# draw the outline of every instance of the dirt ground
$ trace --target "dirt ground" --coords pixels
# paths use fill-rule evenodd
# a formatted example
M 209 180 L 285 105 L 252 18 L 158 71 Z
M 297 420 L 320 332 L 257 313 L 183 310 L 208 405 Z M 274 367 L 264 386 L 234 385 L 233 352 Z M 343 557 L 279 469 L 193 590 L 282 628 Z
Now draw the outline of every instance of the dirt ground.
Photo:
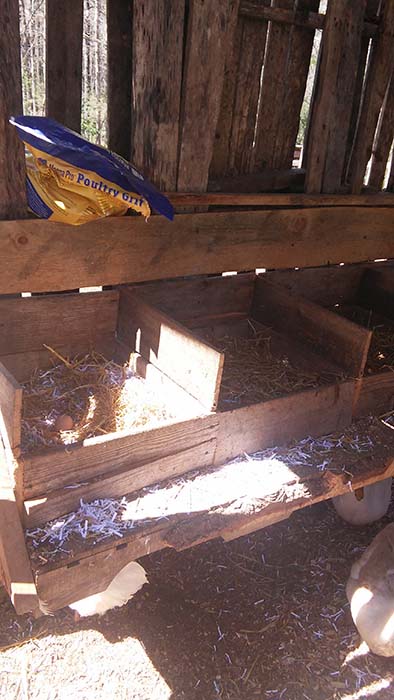
M 394 660 L 359 653 L 360 640 L 352 622 L 344 590 L 352 561 L 358 558 L 377 532 L 394 517 L 394 507 L 385 519 L 370 527 L 354 528 L 341 522 L 328 502 L 301 511 L 284 522 L 230 543 L 211 542 L 182 553 L 166 550 L 141 560 L 150 581 L 126 607 L 109 612 L 104 616 L 75 621 L 69 609 L 35 621 L 26 617 L 17 617 L 7 599 L 0 602 L 0 697 L 9 700 L 101 699 L 132 700 L 247 700 L 257 698 L 272 700 L 354 700 L 373 696 L 374 700 L 391 700 L 394 696 Z

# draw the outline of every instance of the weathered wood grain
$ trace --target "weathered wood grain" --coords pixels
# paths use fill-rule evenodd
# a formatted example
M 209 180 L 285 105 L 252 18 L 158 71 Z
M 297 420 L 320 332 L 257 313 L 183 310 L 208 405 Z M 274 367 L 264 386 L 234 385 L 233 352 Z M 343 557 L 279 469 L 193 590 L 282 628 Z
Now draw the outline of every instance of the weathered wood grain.
M 108 147 L 114 152 L 120 155 L 128 161 L 130 158 L 131 120 L 132 54 L 132 27 L 131 4 L 128 0 L 107 0 L 107 27 L 108 83 Z
M 360 418 L 371 414 L 380 415 L 388 411 L 394 410 L 394 374 L 391 370 L 387 370 L 378 374 L 364 377 L 361 382 L 360 392 L 358 394 L 354 412 L 355 418 Z
M 352 377 L 357 378 L 361 376 L 363 372 L 371 340 L 372 332 L 367 330 L 308 300 L 294 296 L 280 286 L 266 280 L 262 275 L 256 282 L 256 289 L 253 307 L 253 317 L 281 332 L 285 332 L 307 343 L 348 372 Z
M 12 450 L 18 451 L 20 446 L 21 430 L 22 394 L 22 389 L 20 385 L 0 361 L 0 410 L 2 414 L 8 439 Z
M 99 477 L 101 479 L 123 471 L 141 467 L 145 464 L 183 452 L 208 443 L 216 437 L 218 421 L 216 417 L 211 415 L 179 422 L 130 435 L 114 434 L 87 440 L 81 445 L 76 445 L 63 449 L 51 449 L 23 458 L 24 492 L 25 499 L 32 499 L 46 493 L 49 482 L 51 491 L 61 489 L 68 485 L 83 483 Z
M 380 112 L 393 70 L 394 50 L 394 3 L 390 0 L 384 4 L 380 25 L 380 30 L 375 42 L 373 43 L 361 109 L 359 124 L 355 141 L 350 166 L 350 178 L 352 193 L 359 193 L 363 185 L 366 167 L 371 154 L 375 132 Z
M 252 453 L 270 446 L 284 444 L 289 441 L 311 435 L 322 435 L 344 428 L 350 424 L 352 416 L 352 409 L 355 387 L 355 381 L 349 381 L 337 385 L 310 390 L 270 401 L 218 414 L 219 424 L 215 464 L 222 464 L 244 452 Z
M 366 0 L 354 0 L 350 2 L 345 0 L 331 0 L 328 9 L 323 38 L 319 78 L 312 118 L 308 136 L 308 157 L 306 171 L 306 191 L 311 192 L 336 192 L 340 190 L 345 159 L 352 105 L 360 53 L 363 22 L 366 4 Z
M 267 279 L 283 286 L 292 294 L 304 297 L 323 306 L 332 307 L 336 304 L 350 303 L 357 303 L 358 288 L 366 266 L 360 265 L 350 265 L 348 266 L 333 266 L 322 268 L 306 268 L 298 270 L 277 270 L 266 272 Z
M 232 206 L 252 206 L 285 207 L 290 206 L 295 207 L 360 206 L 394 206 L 394 197 L 391 193 L 385 192 L 356 195 L 338 194 L 334 195 L 324 194 L 294 194 L 248 193 L 237 192 L 231 193 L 227 192 L 187 193 L 166 193 L 175 209 L 185 206 L 208 205 L 231 207 Z
M 179 476 L 196 468 L 203 468 L 212 464 L 216 446 L 216 438 L 212 439 L 166 457 L 162 457 L 154 462 L 147 462 L 138 467 L 113 471 L 108 475 L 101 476 L 92 481 L 85 483 L 76 489 L 64 489 L 57 491 L 46 491 L 41 496 L 31 500 L 25 500 L 24 504 L 25 510 L 24 527 L 33 527 L 70 512 L 79 507 L 80 498 L 87 502 L 100 498 L 119 498 L 125 495 L 167 479 Z
M 185 2 L 181 0 L 141 0 L 133 4 L 133 49 L 132 72 L 132 129 L 131 160 L 143 173 L 161 189 L 175 190 L 177 182 L 178 144 L 182 71 Z M 195 74 L 199 73 L 194 65 Z
M 205 191 L 207 187 L 209 168 L 212 157 L 215 134 L 220 108 L 224 76 L 224 69 L 228 43 L 233 36 L 233 27 L 238 11 L 238 0 L 190 0 L 182 91 L 182 100 L 178 182 L 177 190 L 192 191 Z
M 389 155 L 393 143 L 394 133 L 394 76 L 392 76 L 386 94 L 374 142 L 368 185 L 379 190 L 383 187 Z
M 83 0 L 70 0 L 60 3 L 56 0 L 46 0 L 46 112 L 48 116 L 56 120 L 73 130 L 80 132 L 81 122 L 82 67 Z
M 8 123 L 10 116 L 22 114 L 22 99 L 20 45 L 19 16 L 18 4 L 15 0 L 0 0 L 0 15 L 1 19 L 0 42 L 0 59 L 1 63 L 0 80 L 0 219 L 8 219 L 21 218 L 27 215 L 27 208 L 25 184 L 25 163 L 24 148 L 16 133 L 16 129 Z
M 213 192 L 234 193 L 240 192 L 246 193 L 265 192 L 289 190 L 292 192 L 303 192 L 305 177 L 305 170 L 295 168 L 293 169 L 278 170 L 268 169 L 260 172 L 237 175 L 227 175 L 209 179 L 208 186 L 208 190 Z
M 120 298 L 118 328 L 118 335 L 121 340 L 137 350 L 146 360 L 154 365 L 200 402 L 208 411 L 216 410 L 224 361 L 224 355 L 197 338 L 185 328 L 153 306 L 146 302 L 132 289 L 122 289 Z
M 393 209 L 387 208 L 339 207 L 335 208 L 278 210 L 177 215 L 172 223 L 153 216 L 148 226 L 142 219 L 124 218 L 98 221 L 78 228 L 55 223 L 29 220 L 0 222 L 0 253 L 2 261 L 0 293 L 17 293 L 27 288 L 31 291 L 53 291 L 81 286 L 108 285 L 191 275 L 216 273 L 228 270 L 249 270 L 257 267 L 274 268 L 308 267 L 344 262 L 348 263 L 394 257 Z

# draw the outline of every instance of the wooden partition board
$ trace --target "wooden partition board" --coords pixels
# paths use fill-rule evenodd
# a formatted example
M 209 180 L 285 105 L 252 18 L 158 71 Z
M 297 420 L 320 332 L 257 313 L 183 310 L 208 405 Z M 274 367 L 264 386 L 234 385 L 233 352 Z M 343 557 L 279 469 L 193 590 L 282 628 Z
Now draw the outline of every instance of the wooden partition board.
M 360 285 L 359 294 L 359 299 L 362 304 L 368 308 L 389 318 L 394 320 L 394 266 L 381 269 L 366 268 L 363 275 Z
M 379 258 L 394 258 L 394 209 L 389 207 L 355 207 L 275 209 L 260 211 L 214 212 L 200 214 L 176 215 L 173 223 L 154 215 L 147 224 L 140 216 L 103 219 L 77 227 L 46 221 L 0 221 L 0 246 L 2 265 L 0 294 L 65 290 L 83 286 L 124 284 L 142 281 L 221 272 L 228 270 L 250 270 L 258 267 L 275 268 L 310 267 L 330 264 L 362 262 Z
M 367 357 L 372 333 L 365 329 L 308 300 L 294 296 L 280 286 L 267 280 L 262 276 L 256 280 L 255 293 L 253 307 L 253 317 L 281 332 L 285 332 L 291 336 L 305 341 L 311 345 L 349 373 L 351 377 L 357 378 L 362 375 Z
M 184 327 L 152 305 L 147 303 L 133 289 L 121 289 L 120 296 L 118 327 L 117 331 L 120 339 L 136 349 L 144 357 L 194 397 L 209 411 L 216 409 L 220 387 L 224 359 L 224 355 L 197 338 Z
M 222 508 L 193 514 L 180 513 L 172 516 L 167 520 L 161 518 L 131 532 L 120 541 L 99 543 L 92 549 L 83 544 L 76 547 L 72 555 L 63 555 L 63 559 L 36 567 L 35 572 L 39 596 L 49 611 L 54 611 L 77 600 L 104 590 L 121 568 L 131 561 L 166 547 L 182 550 L 215 538 L 231 540 L 287 518 L 298 509 L 349 492 L 349 485 L 343 475 L 302 468 L 294 471 L 289 470 L 283 481 L 275 481 L 270 490 L 268 485 L 265 497 L 253 500 L 253 504 L 240 502 L 224 504 Z M 379 455 L 374 459 L 361 460 L 352 480 L 353 490 L 384 479 L 394 475 L 394 461 L 389 443 L 394 437 L 391 430 L 382 439 L 387 445 L 386 456 Z
M 2 414 L 8 439 L 12 450 L 16 453 L 19 449 L 20 445 L 21 433 L 22 394 L 22 388 L 13 376 L 0 361 L 0 410 Z

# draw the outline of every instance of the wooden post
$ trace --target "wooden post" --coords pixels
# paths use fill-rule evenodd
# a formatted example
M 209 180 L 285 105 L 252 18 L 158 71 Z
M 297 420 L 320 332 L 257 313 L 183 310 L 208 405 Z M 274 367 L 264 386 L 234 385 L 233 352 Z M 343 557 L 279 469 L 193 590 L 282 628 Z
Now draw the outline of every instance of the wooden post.
M 351 176 L 351 189 L 354 194 L 359 193 L 363 186 L 366 167 L 371 154 L 375 132 L 380 112 L 393 69 L 394 51 L 394 0 L 387 0 L 383 8 L 383 12 L 380 23 L 380 31 L 373 46 L 366 80 L 364 96 L 360 116 L 359 125 L 356 137 L 350 166 Z
M 132 127 L 131 160 L 141 171 L 161 189 L 176 190 L 178 152 L 178 141 L 182 72 L 185 4 L 183 0 L 140 0 L 133 5 L 133 49 L 132 72 Z M 199 71 L 198 65 L 193 65 L 193 70 L 197 75 Z
M 387 90 L 383 109 L 380 118 L 373 149 L 371 167 L 368 183 L 369 186 L 378 189 L 383 187 L 387 163 L 394 136 L 394 74 L 387 89 Z
M 318 87 L 315 98 L 315 106 L 309 132 L 308 157 L 306 172 L 306 191 L 311 192 L 338 192 L 341 184 L 357 69 L 359 60 L 366 0 L 330 0 L 323 37 L 322 52 Z
M 22 109 L 21 67 L 20 56 L 19 7 L 18 0 L 0 0 L 0 15 L 1 19 L 0 44 L 1 67 L 0 72 L 0 219 L 13 219 L 25 217 L 27 213 L 25 179 L 25 165 L 24 148 L 17 135 L 15 128 L 9 124 L 9 116 L 21 114 Z
M 67 2 L 60 2 L 56 0 L 46 0 L 47 21 L 46 66 L 46 111 L 48 116 L 60 122 L 75 131 L 80 132 L 81 124 L 82 61 L 83 4 L 83 0 L 67 0 Z
M 131 117 L 131 81 L 132 59 L 132 28 L 131 3 L 127 0 L 107 0 L 107 31 L 108 53 L 108 147 L 113 151 L 128 160 L 130 159 Z
M 190 0 L 182 97 L 178 179 L 178 191 L 205 191 L 207 187 L 208 177 L 221 101 L 226 53 L 228 42 L 233 35 L 232 24 L 238 12 L 238 0 Z

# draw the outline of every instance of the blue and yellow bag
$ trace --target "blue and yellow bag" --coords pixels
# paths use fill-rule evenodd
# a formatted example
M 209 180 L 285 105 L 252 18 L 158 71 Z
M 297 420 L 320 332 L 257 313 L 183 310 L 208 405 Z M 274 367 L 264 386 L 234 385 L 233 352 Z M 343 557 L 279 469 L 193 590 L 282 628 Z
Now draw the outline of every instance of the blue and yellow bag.
M 119 156 L 97 145 L 91 143 L 78 134 L 49 118 L 29 116 L 19 116 L 10 118 L 25 146 L 26 158 L 28 203 L 31 211 L 39 217 L 70 224 L 79 225 L 98 218 L 124 215 L 129 208 L 140 213 L 147 219 L 152 209 L 171 220 L 174 214 L 172 204 L 129 163 Z

